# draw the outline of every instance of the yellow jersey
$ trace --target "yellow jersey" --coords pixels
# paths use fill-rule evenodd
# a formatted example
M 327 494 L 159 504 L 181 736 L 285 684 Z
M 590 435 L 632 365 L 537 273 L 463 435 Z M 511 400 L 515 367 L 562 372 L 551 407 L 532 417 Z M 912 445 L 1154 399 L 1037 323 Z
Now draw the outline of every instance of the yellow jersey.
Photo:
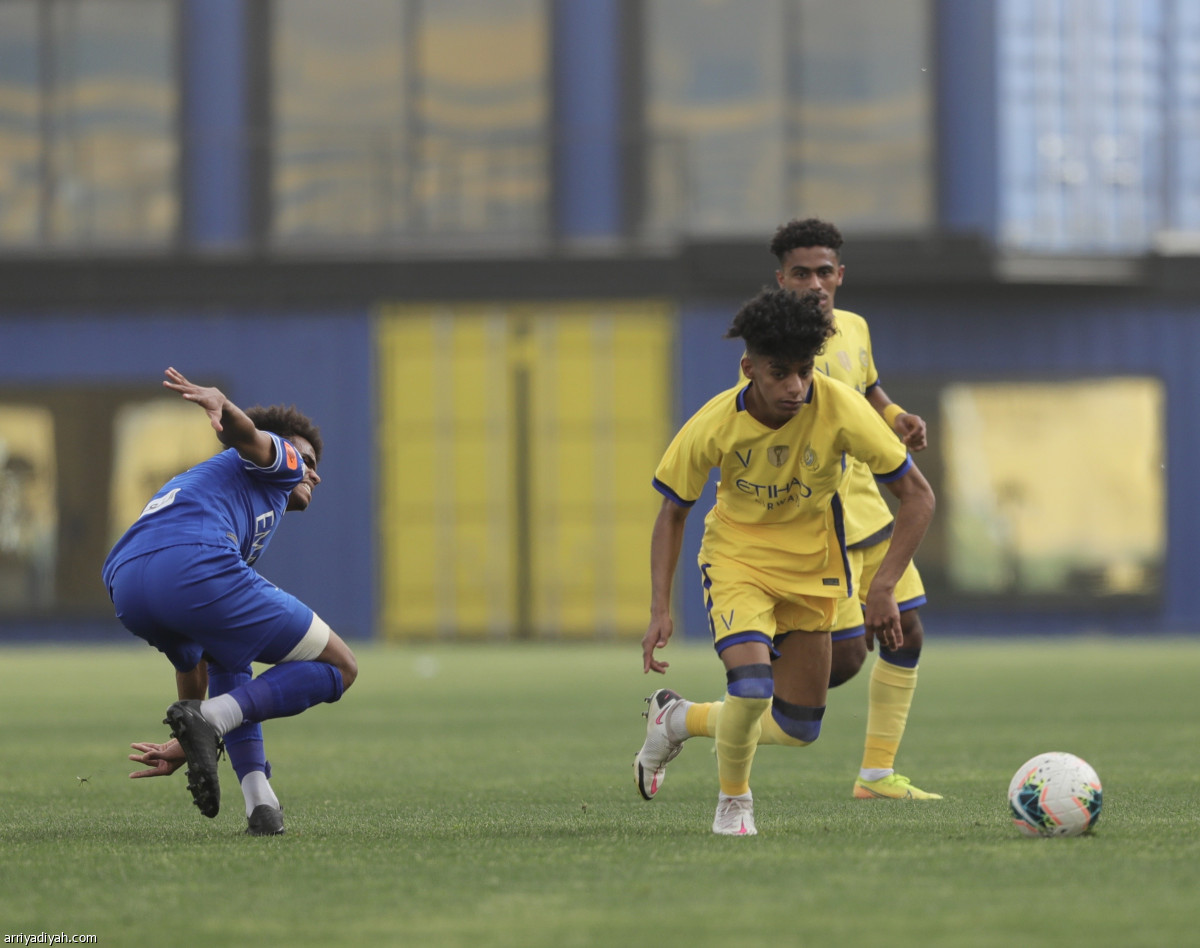
M 865 319 L 853 312 L 834 309 L 833 314 L 836 332 L 826 343 L 823 354 L 817 357 L 816 368 L 823 373 L 853 388 L 865 397 L 868 391 L 880 381 L 873 358 L 869 329 Z M 892 512 L 881 494 L 870 470 L 859 461 L 850 460 L 843 489 L 846 510 L 845 518 L 847 543 L 853 546 L 883 530 L 893 519 Z
M 902 477 L 913 464 L 905 447 L 860 393 L 816 371 L 805 404 L 786 424 L 775 430 L 756 420 L 744 406 L 749 382 L 718 394 L 689 419 L 674 438 L 655 472 L 654 487 L 674 502 L 688 507 L 698 500 L 713 468 L 720 468 L 715 505 L 706 516 L 701 562 L 732 561 L 798 594 L 837 598 L 854 594 L 848 560 L 843 502 L 839 492 L 850 458 L 859 460 L 870 473 L 884 481 Z

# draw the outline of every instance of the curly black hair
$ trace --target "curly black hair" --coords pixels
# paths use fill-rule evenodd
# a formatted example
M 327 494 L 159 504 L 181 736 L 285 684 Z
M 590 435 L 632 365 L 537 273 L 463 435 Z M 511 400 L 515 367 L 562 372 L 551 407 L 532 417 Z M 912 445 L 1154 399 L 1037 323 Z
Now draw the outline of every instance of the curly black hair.
M 840 249 L 843 243 L 842 235 L 836 226 L 831 223 L 815 218 L 809 218 L 804 220 L 794 219 L 778 228 L 769 246 L 770 251 L 781 263 L 787 252 L 800 247 L 828 247 L 840 260 Z
M 312 420 L 298 410 L 295 405 L 287 406 L 280 405 L 264 406 L 256 405 L 244 411 L 259 430 L 269 431 L 287 439 L 294 435 L 306 439 L 312 446 L 315 459 L 319 464 L 321 459 L 323 446 L 319 428 Z
M 823 312 L 820 295 L 814 291 L 799 295 L 790 290 L 778 288 L 764 288 L 758 295 L 743 304 L 731 322 L 725 338 L 742 338 L 748 355 L 772 358 L 787 362 L 809 362 L 823 350 L 826 340 L 835 332 L 833 325 Z

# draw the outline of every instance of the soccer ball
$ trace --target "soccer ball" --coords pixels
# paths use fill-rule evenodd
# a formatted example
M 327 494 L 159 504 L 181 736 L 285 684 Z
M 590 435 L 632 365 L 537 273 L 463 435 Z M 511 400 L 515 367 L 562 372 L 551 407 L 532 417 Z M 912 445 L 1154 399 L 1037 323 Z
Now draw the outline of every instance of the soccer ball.
M 1007 791 L 1015 827 L 1026 836 L 1062 837 L 1077 836 L 1089 830 L 1099 819 L 1102 801 L 1102 788 L 1098 775 L 1088 763 L 1073 754 L 1061 752 L 1039 754 L 1025 762 L 1014 775 Z

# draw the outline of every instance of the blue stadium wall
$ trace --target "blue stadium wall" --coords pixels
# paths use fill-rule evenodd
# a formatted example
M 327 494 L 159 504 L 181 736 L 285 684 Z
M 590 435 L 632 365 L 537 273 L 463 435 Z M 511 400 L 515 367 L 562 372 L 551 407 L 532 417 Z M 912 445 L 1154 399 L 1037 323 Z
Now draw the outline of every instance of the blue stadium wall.
M 239 405 L 294 403 L 320 424 L 325 453 L 320 469 L 323 481 L 311 510 L 287 517 L 259 567 L 267 579 L 297 594 L 348 638 L 372 635 L 375 610 L 371 361 L 368 312 L 361 309 L 282 313 L 227 309 L 182 310 L 165 308 L 154 312 L 0 313 L 0 383 L 9 389 L 80 385 L 142 387 L 155 394 L 167 366 L 174 365 L 196 382 L 221 379 L 227 395 Z M 59 616 L 36 622 L 0 621 L 4 640 L 29 640 L 62 635 L 123 641 L 128 635 L 115 620 Z M 100 584 L 98 561 L 91 575 L 73 577 L 73 582 Z
M 370 306 L 319 309 L 186 306 L 65 312 L 0 310 L 0 384 L 7 389 L 89 385 L 158 388 L 164 366 L 175 364 L 196 380 L 222 379 L 231 397 L 240 403 L 294 402 L 319 421 L 327 444 L 317 505 L 303 515 L 286 518 L 261 567 L 270 580 L 298 593 L 349 638 L 372 636 L 378 614 L 375 393 Z M 987 293 L 980 287 L 913 292 L 846 286 L 838 302 L 869 317 L 883 383 L 926 375 L 967 379 L 1049 379 L 1137 374 L 1161 378 L 1166 392 L 1166 558 L 1160 607 L 1124 617 L 1090 611 L 956 616 L 932 601 L 924 611 L 930 629 L 948 632 L 1070 631 L 1195 632 L 1200 626 L 1190 605 L 1196 570 L 1190 539 L 1200 534 L 1200 505 L 1194 501 L 1190 475 L 1200 464 L 1200 428 L 1195 421 L 1200 382 L 1194 363 L 1200 348 L 1200 324 L 1187 298 L 1125 292 L 1024 289 Z M 681 421 L 715 392 L 729 385 L 740 349 L 721 338 L 738 299 L 728 296 L 680 303 L 676 374 L 676 418 Z M 15 640 L 65 634 L 122 641 L 125 634 L 113 618 L 53 616 L 38 622 L 0 621 L 0 638 Z M 678 590 L 682 627 L 688 636 L 702 639 L 707 630 L 693 567 L 702 517 L 691 517 Z M 78 582 L 98 582 L 99 564 Z M 1113 432 L 1115 458 L 1120 461 L 1121 435 Z

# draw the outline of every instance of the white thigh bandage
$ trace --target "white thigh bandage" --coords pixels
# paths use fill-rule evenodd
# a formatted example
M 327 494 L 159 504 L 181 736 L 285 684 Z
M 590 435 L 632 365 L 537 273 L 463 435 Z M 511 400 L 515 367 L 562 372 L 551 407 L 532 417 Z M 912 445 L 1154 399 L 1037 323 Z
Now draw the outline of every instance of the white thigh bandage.
M 331 628 L 314 612 L 311 624 L 302 638 L 292 650 L 282 659 L 280 663 L 314 660 L 323 652 L 328 643 L 331 633 Z

